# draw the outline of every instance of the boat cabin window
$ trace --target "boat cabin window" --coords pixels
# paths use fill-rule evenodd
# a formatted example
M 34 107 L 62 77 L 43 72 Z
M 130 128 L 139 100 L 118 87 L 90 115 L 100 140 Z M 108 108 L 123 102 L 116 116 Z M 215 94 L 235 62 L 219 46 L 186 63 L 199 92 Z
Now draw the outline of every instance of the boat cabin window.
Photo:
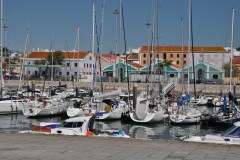
M 67 128 L 78 128 L 82 126 L 83 124 L 83 122 L 64 122 L 62 127 Z
M 240 137 L 240 127 L 239 127 L 234 126 L 230 128 L 225 132 L 224 136 L 231 137 Z

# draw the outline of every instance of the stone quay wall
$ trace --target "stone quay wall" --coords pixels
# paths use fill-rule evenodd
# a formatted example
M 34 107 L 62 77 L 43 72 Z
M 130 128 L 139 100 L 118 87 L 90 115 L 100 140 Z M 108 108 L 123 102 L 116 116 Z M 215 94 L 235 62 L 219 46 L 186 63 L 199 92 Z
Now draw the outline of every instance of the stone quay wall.
M 196 84 L 196 92 L 202 91 L 203 93 L 208 94 L 220 94 L 221 90 L 222 90 L 224 94 L 228 93 L 230 89 L 229 85 L 225 85 L 207 84 Z M 46 81 L 45 83 L 46 87 L 53 85 L 66 84 L 68 88 L 75 88 L 77 87 L 86 89 L 91 88 L 91 83 L 87 82 L 81 82 L 61 81 L 62 82 L 56 81 Z M 108 82 L 103 82 L 103 89 L 108 91 L 111 90 L 115 90 L 120 86 L 124 92 L 128 90 L 128 84 L 125 82 L 120 83 Z M 8 88 L 17 88 L 19 84 L 19 80 L 8 80 L 6 81 L 5 82 L 5 87 Z M 138 90 L 139 91 L 143 91 L 147 89 L 147 84 L 145 83 L 130 83 L 130 90 L 132 91 L 133 86 L 136 85 Z M 177 94 L 181 93 L 182 89 L 182 84 L 176 84 L 176 87 L 170 92 L 173 94 Z M 232 90 L 233 94 L 235 90 L 235 95 L 240 95 L 240 85 L 234 85 L 232 86 Z M 42 89 L 44 82 L 42 80 L 40 81 L 34 81 L 36 88 Z M 154 84 L 149 84 L 149 87 L 152 88 L 157 91 L 159 90 L 159 84 L 157 83 L 152 83 Z M 193 93 L 194 89 L 194 85 L 190 83 L 189 88 L 190 93 Z M 102 85 L 98 82 L 97 82 L 94 88 L 96 89 L 100 89 Z M 188 89 L 187 85 L 184 85 L 183 87 L 186 92 Z M 166 84 L 162 84 L 163 87 L 167 85 L 167 82 Z

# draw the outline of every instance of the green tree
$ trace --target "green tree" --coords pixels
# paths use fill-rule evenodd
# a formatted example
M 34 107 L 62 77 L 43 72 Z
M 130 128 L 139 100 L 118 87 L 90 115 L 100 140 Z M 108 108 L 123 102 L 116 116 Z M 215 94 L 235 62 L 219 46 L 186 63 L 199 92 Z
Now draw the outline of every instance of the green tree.
M 9 69 L 9 71 L 11 74 L 16 67 L 14 66 L 10 66 L 10 64 L 18 64 L 19 62 L 19 58 L 15 57 L 12 58 L 8 57 L 10 58 L 5 58 L 4 61 L 4 63 L 8 65 Z
M 61 65 L 64 59 L 63 52 L 58 50 L 59 51 L 51 52 L 50 52 L 48 57 L 47 60 L 48 61 L 50 65 Z M 52 62 L 52 58 L 53 56 L 53 60 Z
M 167 67 L 171 65 L 172 63 L 172 61 L 171 60 L 167 61 L 169 60 L 163 60 L 163 62 L 158 62 L 156 66 L 157 74 L 161 74 L 160 71 L 162 71 L 163 72 L 165 67 Z
M 50 65 L 62 65 L 62 63 L 64 59 L 63 52 L 59 50 L 58 51 L 52 52 L 50 52 L 48 57 L 47 60 Z M 56 66 L 53 71 L 53 75 L 56 75 L 56 68 L 57 70 Z
M 223 67 L 225 71 L 225 77 L 230 77 L 230 66 L 231 68 L 230 63 L 227 63 L 223 65 L 225 66 Z M 232 73 L 232 77 L 236 77 L 237 75 L 237 70 L 238 70 L 236 66 L 234 65 L 232 65 L 233 72 Z

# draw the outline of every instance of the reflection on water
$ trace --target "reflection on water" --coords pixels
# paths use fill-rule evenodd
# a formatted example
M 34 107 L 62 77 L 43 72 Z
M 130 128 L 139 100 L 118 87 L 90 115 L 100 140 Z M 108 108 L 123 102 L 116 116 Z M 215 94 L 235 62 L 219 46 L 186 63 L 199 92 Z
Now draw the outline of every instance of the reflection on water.
M 41 122 L 63 122 L 64 120 L 59 117 L 45 118 L 36 118 L 38 119 L 28 118 L 26 117 L 22 114 L 13 114 L 11 115 L 1 115 L 0 118 L 0 132 L 16 132 L 24 130 L 26 130 L 30 129 L 30 125 L 33 124 L 39 124 Z
M 207 126 L 204 126 L 200 124 L 188 125 L 173 125 L 168 123 L 168 121 L 160 123 L 141 125 L 143 124 L 127 124 L 123 123 L 122 124 L 120 120 L 116 121 L 95 121 L 95 129 L 111 129 L 124 130 L 126 134 L 131 135 L 129 136 L 133 138 L 146 139 L 168 139 L 170 140 L 177 139 L 182 136 L 193 135 L 219 134 L 223 131 L 218 131 Z M 31 118 L 27 118 L 21 114 L 16 114 L 12 115 L 0 115 L 0 132 L 16 132 L 29 129 L 31 124 L 38 124 L 41 122 L 63 122 L 66 118 L 57 117 L 49 118 L 36 118 L 38 119 Z M 198 108 L 203 112 L 211 114 L 218 110 L 217 109 L 203 106 Z

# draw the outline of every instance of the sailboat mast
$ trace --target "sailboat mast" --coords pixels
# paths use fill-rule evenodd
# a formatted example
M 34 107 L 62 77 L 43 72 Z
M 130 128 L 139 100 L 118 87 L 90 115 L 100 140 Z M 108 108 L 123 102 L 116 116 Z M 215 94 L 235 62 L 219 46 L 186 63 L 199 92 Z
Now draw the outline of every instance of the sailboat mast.
M 80 53 L 79 46 L 80 41 L 79 43 L 80 39 L 80 34 L 79 36 L 80 32 L 80 28 L 78 25 L 77 32 L 77 39 L 76 37 L 77 41 L 77 65 L 78 63 L 77 68 L 77 78 L 76 78 L 78 83 L 79 79 L 79 67 L 80 69 L 79 56 Z
M 182 85 L 182 95 L 184 90 L 183 84 L 184 80 L 184 31 L 183 33 L 184 26 L 183 19 L 181 16 L 181 31 L 182 45 L 182 76 L 181 74 L 182 80 L 181 79 Z
M 24 81 L 25 71 L 25 60 L 27 53 L 27 48 L 29 40 L 29 32 L 30 34 L 29 29 L 27 29 L 27 34 L 25 43 L 25 47 L 23 61 L 21 67 L 20 81 L 19 86 L 20 88 L 21 82 L 21 78 L 22 76 L 22 81 Z
M 232 9 L 232 24 L 231 39 L 231 48 L 230 63 L 230 81 L 229 92 L 232 92 L 232 74 L 233 70 L 232 67 L 233 69 L 232 63 L 233 55 L 233 51 L 234 37 L 234 6 Z
M 189 24 L 188 28 L 189 26 L 188 31 L 189 31 L 188 36 L 188 95 L 190 91 L 189 92 L 190 88 L 190 72 L 189 67 L 190 67 L 189 63 L 190 57 L 190 52 L 191 38 L 191 10 L 192 0 L 189 0 L 189 13 L 188 13 L 189 15 L 188 19 L 189 17 Z
M 95 3 L 93 3 L 93 18 L 92 16 L 93 20 L 93 25 L 92 28 L 93 26 L 92 31 L 92 57 L 94 57 L 95 42 Z M 92 82 L 91 89 L 95 88 L 94 87 L 94 75 L 95 77 L 94 72 L 94 68 L 96 68 L 96 66 L 92 67 Z M 92 64 L 94 64 L 94 58 L 92 58 Z
M 3 69 L 2 71 L 3 63 L 3 57 L 2 59 L 3 55 L 3 40 L 2 36 L 3 30 L 3 0 L 1 0 L 1 13 L 0 14 L 1 14 L 0 18 L 1 16 L 0 28 L 0 32 L 1 36 L 0 41 L 1 45 L 0 43 L 1 47 L 1 52 L 0 50 L 1 54 L 1 99 L 2 97 L 2 93 L 4 85 L 3 74 Z
M 104 20 L 105 6 L 105 0 L 104 1 L 102 5 L 102 16 L 101 23 L 100 32 L 99 37 L 100 35 L 99 39 L 98 41 L 97 39 L 98 47 L 98 55 L 99 71 L 100 81 L 101 87 L 101 91 L 103 94 L 103 89 L 102 74 L 101 76 L 102 71 L 101 60 L 103 48 L 103 35 L 104 27 L 103 29 L 104 24 Z M 99 44 L 99 40 L 100 40 L 100 43 L 102 44 Z M 99 50 L 100 47 L 100 52 Z
M 52 49 L 53 45 L 53 41 L 52 40 L 51 46 L 51 50 L 50 50 L 52 58 L 51 63 L 52 64 L 51 71 L 51 83 L 53 80 L 53 50 Z
M 126 40 L 125 27 L 125 23 L 123 13 L 123 7 L 122 0 L 119 2 L 121 2 L 121 6 L 120 4 L 121 10 L 122 24 L 123 32 L 124 46 L 124 53 L 126 57 L 125 56 L 126 65 L 126 69 L 127 75 L 126 73 L 127 77 L 128 91 L 128 97 L 130 97 L 130 88 L 129 75 L 128 66 L 128 62 L 127 58 L 128 58 L 126 51 Z M 128 103 L 130 103 L 129 98 L 128 99 Z

